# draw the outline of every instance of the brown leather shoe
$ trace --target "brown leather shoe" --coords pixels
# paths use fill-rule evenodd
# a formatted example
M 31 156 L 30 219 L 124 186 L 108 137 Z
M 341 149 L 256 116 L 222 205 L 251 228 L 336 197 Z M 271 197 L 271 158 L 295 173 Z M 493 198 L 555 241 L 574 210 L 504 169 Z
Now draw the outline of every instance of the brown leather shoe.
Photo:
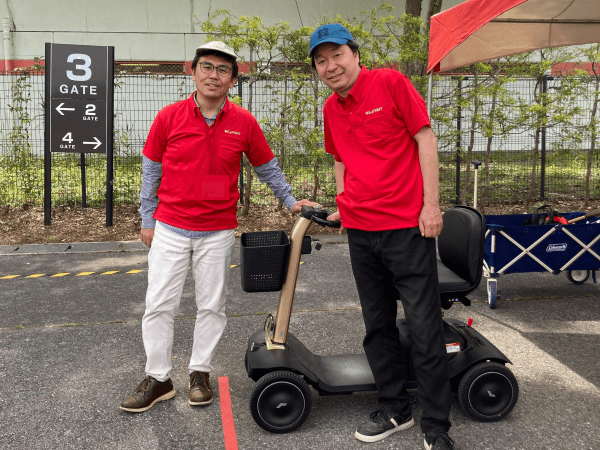
M 164 382 L 159 382 L 151 376 L 147 376 L 137 387 L 132 395 L 122 402 L 120 409 L 130 412 L 135 412 L 137 413 L 145 411 L 151 408 L 155 403 L 173 398 L 176 394 L 171 379 Z
M 195 371 L 190 374 L 190 383 L 189 404 L 194 406 L 210 404 L 213 400 L 213 394 L 210 386 L 209 377 L 209 373 Z

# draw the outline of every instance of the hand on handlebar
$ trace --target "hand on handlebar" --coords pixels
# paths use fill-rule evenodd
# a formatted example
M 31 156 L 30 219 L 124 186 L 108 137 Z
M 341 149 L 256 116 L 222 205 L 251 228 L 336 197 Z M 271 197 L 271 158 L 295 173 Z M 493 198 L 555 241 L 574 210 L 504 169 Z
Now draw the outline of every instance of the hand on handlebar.
M 341 217 L 339 211 L 336 211 L 336 212 L 332 214 L 327 217 L 327 220 L 332 221 L 340 221 L 341 223 Z M 339 227 L 341 228 L 331 228 L 339 230 L 339 233 L 340 235 L 344 233 L 345 232 L 345 228 L 342 226 Z
M 319 203 L 312 202 L 307 199 L 302 199 L 294 204 L 291 209 L 292 214 L 293 213 L 299 213 L 301 210 L 302 206 L 315 206 Z

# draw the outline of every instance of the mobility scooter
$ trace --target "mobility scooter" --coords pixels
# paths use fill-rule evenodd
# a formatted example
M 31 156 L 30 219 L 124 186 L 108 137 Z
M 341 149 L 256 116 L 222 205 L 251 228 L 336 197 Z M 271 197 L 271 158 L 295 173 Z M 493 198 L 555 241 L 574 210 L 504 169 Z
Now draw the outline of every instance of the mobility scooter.
M 250 408 L 252 416 L 258 425 L 271 432 L 282 433 L 297 429 L 306 419 L 312 407 L 311 386 L 321 395 L 349 394 L 354 392 L 375 390 L 375 383 L 365 354 L 315 355 L 288 331 L 301 255 L 311 252 L 311 238 L 305 234 L 313 222 L 337 229 L 341 223 L 326 220 L 330 212 L 320 207 L 304 206 L 289 238 L 283 231 L 244 233 L 241 238 L 241 260 L 242 288 L 247 292 L 281 291 L 276 316 L 268 315 L 264 328 L 255 332 L 248 340 L 245 363 L 248 376 L 256 382 L 250 397 Z M 480 421 L 496 421 L 507 415 L 516 404 L 519 392 L 517 380 L 506 364 L 510 363 L 509 359 L 471 326 L 455 319 L 444 319 L 444 327 L 451 382 L 460 404 L 468 416 Z M 438 239 L 438 259 L 437 266 L 441 297 L 441 307 L 446 310 L 456 301 L 471 305 L 466 295 L 476 289 L 481 280 L 484 245 L 485 219 L 477 210 L 457 205 L 443 214 L 443 230 Z M 411 339 L 405 319 L 398 319 L 397 323 L 407 363 L 407 383 L 409 388 L 417 388 L 411 355 Z

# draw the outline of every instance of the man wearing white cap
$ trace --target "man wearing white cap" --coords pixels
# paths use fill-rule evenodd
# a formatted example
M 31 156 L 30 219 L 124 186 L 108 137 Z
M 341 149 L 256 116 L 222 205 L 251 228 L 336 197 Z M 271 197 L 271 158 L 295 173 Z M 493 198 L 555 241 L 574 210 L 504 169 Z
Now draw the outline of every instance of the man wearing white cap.
M 310 57 L 322 81 L 335 92 L 323 104 L 325 150 L 334 155 L 338 210 L 329 220 L 340 220 L 347 230 L 351 263 L 359 294 L 366 331 L 363 345 L 377 388 L 379 409 L 355 431 L 355 438 L 365 442 L 374 442 L 414 425 L 406 384 L 406 365 L 396 324 L 397 296 L 399 292 L 411 337 L 413 361 L 418 384 L 418 398 L 422 409 L 421 428 L 425 435 L 424 444 L 426 450 L 451 450 L 455 447 L 448 433 L 450 426 L 449 416 L 452 400 L 442 322 L 436 264 L 435 238 L 442 230 L 442 221 L 438 197 L 438 169 L 437 146 L 424 102 L 407 77 L 395 70 L 387 69 L 370 70 L 360 64 L 359 48 L 349 31 L 340 24 L 326 24 L 315 30 L 310 41 Z
M 187 99 L 168 106 L 159 111 L 151 128 L 143 152 L 143 166 L 140 213 L 142 218 L 141 240 L 150 248 L 148 259 L 148 286 L 146 296 L 146 308 L 142 321 L 143 341 L 147 358 L 146 377 L 119 408 L 131 412 L 145 411 L 157 403 L 175 397 L 175 391 L 170 377 L 174 326 L 174 317 L 178 309 L 187 272 L 190 267 L 194 279 L 197 309 L 192 353 L 188 369 L 190 380 L 189 405 L 206 405 L 212 402 L 213 396 L 209 380 L 213 356 L 226 324 L 225 305 L 226 283 L 237 224 L 236 215 L 239 196 L 237 185 L 242 155 L 246 155 L 259 177 L 292 212 L 299 212 L 304 204 L 315 205 L 307 200 L 296 201 L 256 120 L 249 112 L 228 100 L 226 92 L 236 84 L 238 72 L 237 57 L 233 49 L 220 41 L 213 41 L 198 47 L 192 65 L 192 76 L 197 90 Z

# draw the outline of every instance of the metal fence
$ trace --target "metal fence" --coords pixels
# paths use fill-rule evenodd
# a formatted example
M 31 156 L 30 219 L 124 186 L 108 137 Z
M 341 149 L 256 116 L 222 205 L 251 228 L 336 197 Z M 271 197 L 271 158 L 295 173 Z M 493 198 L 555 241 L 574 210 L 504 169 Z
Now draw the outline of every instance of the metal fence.
M 458 95 L 466 98 L 473 87 L 473 81 L 448 76 L 436 80 L 432 117 L 445 117 L 434 123 L 440 154 L 440 196 L 442 202 L 460 201 L 470 203 L 473 195 L 473 173 L 468 161 L 477 160 L 484 162 L 479 173 L 480 186 L 479 193 L 488 202 L 518 203 L 524 201 L 535 175 L 533 198 L 584 198 L 588 154 L 591 144 L 589 137 L 576 136 L 573 130 L 583 128 L 590 120 L 591 102 L 580 98 L 574 100 L 579 111 L 568 124 L 549 124 L 543 127 L 543 139 L 534 152 L 536 130 L 530 126 L 513 126 L 495 133 L 490 141 L 482 132 L 481 118 L 491 114 L 492 99 L 481 99 L 477 112 L 473 102 L 459 105 L 456 99 Z M 248 79 L 241 77 L 229 95 L 241 97 L 242 105 L 251 111 L 260 122 L 297 198 L 307 197 L 331 205 L 336 200 L 332 157 L 324 153 L 320 136 L 322 128 L 321 104 L 328 92 L 324 86 L 309 80 L 303 84 L 284 79 L 258 80 L 251 87 Z M 19 73 L 0 74 L 0 205 L 43 205 L 44 105 L 44 78 L 43 73 L 23 71 Z M 183 63 L 171 66 L 161 65 L 159 73 L 117 65 L 115 72 L 114 169 L 114 200 L 116 204 L 137 203 L 141 180 L 141 152 L 149 129 L 158 110 L 167 105 L 187 97 L 195 89 L 191 77 L 184 74 Z M 52 153 L 52 205 L 82 203 L 81 159 L 78 154 Z M 102 205 L 106 190 L 106 154 L 89 154 L 85 156 L 87 205 Z M 507 83 L 508 98 L 518 99 L 524 104 L 533 104 L 537 80 L 520 79 Z M 600 196 L 598 151 L 593 156 L 590 188 L 593 199 Z M 255 181 L 252 185 L 252 202 L 273 202 L 269 189 Z M 547 81 L 547 92 L 557 91 L 566 79 L 556 77 Z M 518 109 L 508 109 L 507 124 Z M 302 107 L 288 108 L 291 102 L 303 102 Z
M 513 79 L 505 85 L 505 97 L 496 101 L 496 111 L 501 113 L 500 124 L 495 122 L 494 127 L 503 127 L 487 138 L 481 122 L 497 120 L 491 114 L 492 98 L 479 98 L 479 110 L 475 110 L 473 100 L 462 107 L 456 106 L 456 98 L 469 96 L 469 90 L 474 90 L 473 77 L 447 77 L 435 85 L 438 89 L 438 109 L 448 108 L 448 101 L 443 99 L 451 90 L 454 103 L 450 106 L 451 126 L 434 122 L 434 128 L 439 137 L 441 166 L 442 171 L 455 176 L 454 182 L 442 174 L 441 182 L 453 184 L 455 192 L 454 198 L 473 199 L 473 179 L 472 168 L 466 161 L 477 160 L 483 162 L 479 175 L 479 196 L 487 192 L 487 200 L 493 202 L 521 203 L 525 201 L 533 186 L 531 199 L 584 199 L 586 191 L 586 175 L 588 159 L 591 164 L 589 187 L 591 198 L 600 197 L 598 137 L 593 151 L 591 127 L 594 87 L 590 79 L 545 76 L 540 80 L 528 78 Z M 535 118 L 535 106 L 546 106 L 546 114 Z M 523 120 L 525 108 L 529 108 L 529 120 Z M 449 194 L 450 186 L 446 185 L 444 191 Z M 543 117 L 543 125 L 539 124 Z

